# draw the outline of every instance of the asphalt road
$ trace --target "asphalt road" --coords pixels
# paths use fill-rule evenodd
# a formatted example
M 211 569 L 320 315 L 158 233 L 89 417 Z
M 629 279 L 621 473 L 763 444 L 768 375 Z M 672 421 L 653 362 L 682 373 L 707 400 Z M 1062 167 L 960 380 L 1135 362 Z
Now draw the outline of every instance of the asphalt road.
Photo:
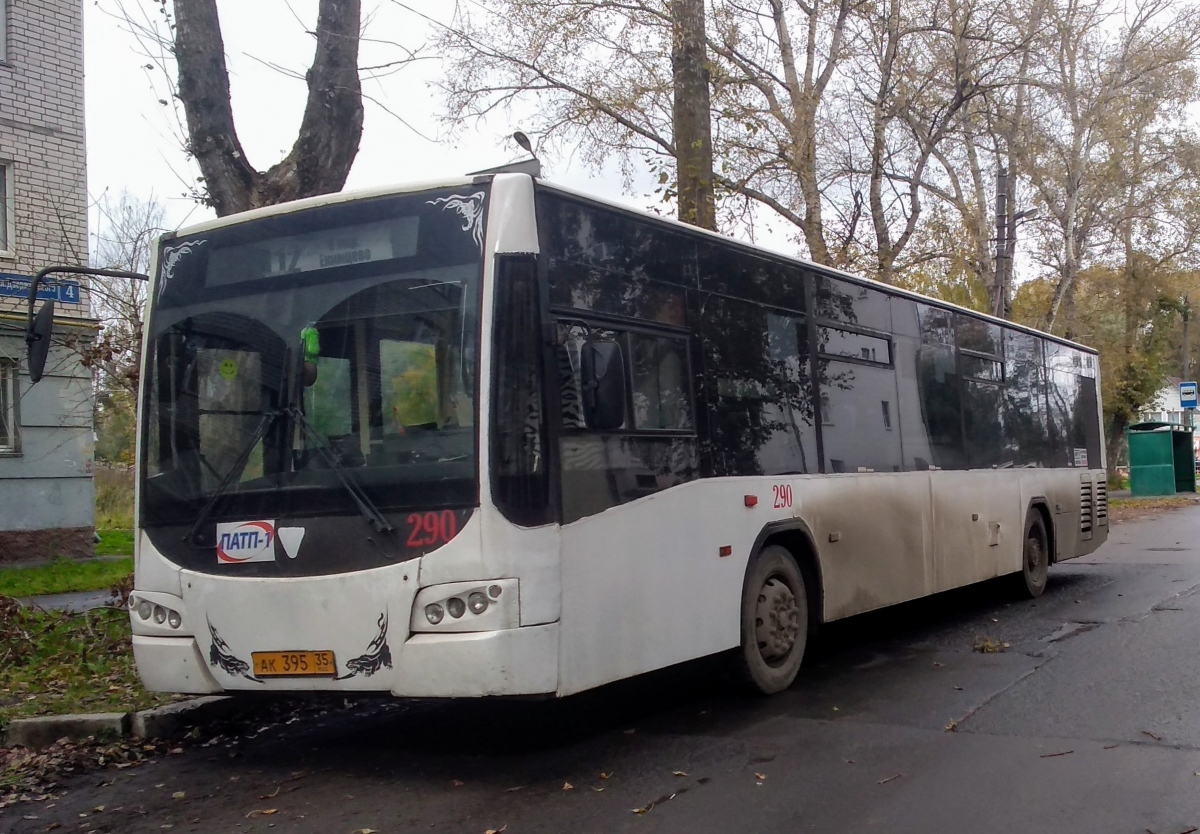
M 74 780 L 55 801 L 18 805 L 0 812 L 0 831 L 255 832 L 520 832 L 1124 832 L 1178 834 L 1200 827 L 1200 550 L 1190 546 L 1200 527 L 1200 506 L 1114 527 L 1110 542 L 1094 556 L 1054 567 L 1043 599 L 1018 603 L 994 582 L 827 628 L 799 682 L 788 692 L 768 699 L 744 698 L 722 683 L 711 663 L 697 663 L 559 702 L 390 703 L 304 716 L 232 743 L 193 748 L 134 769 L 97 771 Z M 986 653 L 974 649 L 985 638 L 1006 650 Z

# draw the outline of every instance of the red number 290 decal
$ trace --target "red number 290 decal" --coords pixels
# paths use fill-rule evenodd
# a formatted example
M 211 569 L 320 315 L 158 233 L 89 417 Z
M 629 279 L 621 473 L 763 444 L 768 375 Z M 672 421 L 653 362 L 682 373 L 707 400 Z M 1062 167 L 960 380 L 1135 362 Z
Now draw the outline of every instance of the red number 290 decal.
M 443 544 L 451 540 L 457 534 L 457 519 L 455 513 L 449 509 L 440 512 L 410 513 L 406 521 L 411 526 L 406 545 L 411 548 L 427 547 L 432 545 Z
M 777 509 L 791 508 L 793 504 L 793 499 L 792 486 L 785 484 L 772 486 L 774 501 L 773 507 Z

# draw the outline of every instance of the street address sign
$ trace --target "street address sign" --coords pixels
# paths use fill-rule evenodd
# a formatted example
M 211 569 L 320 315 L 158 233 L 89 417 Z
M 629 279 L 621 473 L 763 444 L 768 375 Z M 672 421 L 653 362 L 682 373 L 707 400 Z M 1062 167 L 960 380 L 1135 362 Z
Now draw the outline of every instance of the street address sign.
M 1180 382 L 1179 388 L 1180 404 L 1182 409 L 1186 409 L 1193 410 L 1197 409 L 1197 382 L 1194 381 Z
M 48 281 L 44 280 L 40 283 L 37 295 L 39 301 L 53 300 L 59 303 L 68 304 L 77 304 L 81 303 L 80 285 L 78 281 Z M 6 297 L 27 298 L 33 278 L 21 275 L 5 273 L 0 273 L 0 297 Z

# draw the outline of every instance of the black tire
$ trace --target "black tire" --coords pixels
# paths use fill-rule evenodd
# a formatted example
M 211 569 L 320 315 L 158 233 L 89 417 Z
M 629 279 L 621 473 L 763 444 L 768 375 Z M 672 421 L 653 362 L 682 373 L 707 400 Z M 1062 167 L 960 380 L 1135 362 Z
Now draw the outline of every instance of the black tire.
M 1021 597 L 1032 599 L 1042 596 L 1047 584 L 1050 555 L 1049 540 L 1044 519 L 1039 510 L 1031 508 L 1026 516 L 1022 552 L 1022 571 L 1014 577 L 1016 589 Z
M 773 694 L 788 688 L 795 679 L 800 668 L 807 643 L 809 624 L 809 607 L 804 577 L 790 551 L 781 546 L 773 545 L 765 548 L 753 558 L 747 570 L 741 605 L 741 646 L 737 653 L 737 670 L 742 681 L 753 691 L 763 694 Z

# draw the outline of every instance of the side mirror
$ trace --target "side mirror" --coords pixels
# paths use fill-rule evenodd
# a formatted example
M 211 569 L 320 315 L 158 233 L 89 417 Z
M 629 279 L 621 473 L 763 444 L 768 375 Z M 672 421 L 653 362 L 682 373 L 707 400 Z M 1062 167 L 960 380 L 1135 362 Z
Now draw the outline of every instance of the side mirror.
M 42 378 L 49 351 L 51 346 L 51 337 L 53 326 L 54 300 L 47 300 L 35 316 L 30 331 L 26 334 L 28 371 L 32 385 Z
M 581 347 L 581 378 L 585 421 L 589 428 L 604 431 L 620 429 L 625 424 L 626 377 L 623 357 L 619 344 L 613 341 L 589 341 Z

